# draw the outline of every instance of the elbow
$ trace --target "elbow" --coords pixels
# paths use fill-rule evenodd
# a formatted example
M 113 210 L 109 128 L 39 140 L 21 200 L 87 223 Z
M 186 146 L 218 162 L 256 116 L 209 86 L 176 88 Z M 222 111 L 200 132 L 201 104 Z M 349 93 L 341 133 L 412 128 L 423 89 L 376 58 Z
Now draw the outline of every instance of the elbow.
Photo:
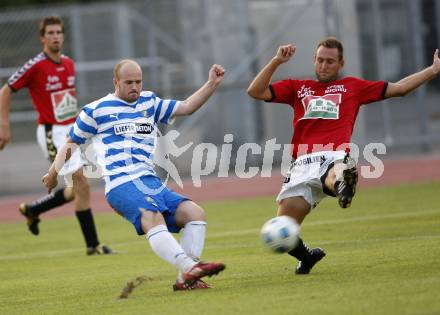
M 184 112 L 185 117 L 186 116 L 189 116 L 196 112 L 198 110 L 194 109 L 191 109 L 193 110 L 188 110 Z
M 270 87 L 266 87 L 260 88 L 262 87 L 253 86 L 252 83 L 248 88 L 247 90 L 247 94 L 252 98 L 259 100 L 267 101 L 272 99 L 272 93 L 270 89 Z
M 252 98 L 261 100 L 262 99 L 260 95 L 256 90 L 251 87 L 250 86 L 247 90 L 247 94 Z
M 256 98 L 256 95 L 253 90 L 249 89 L 247 91 L 248 96 L 250 96 L 252 98 Z

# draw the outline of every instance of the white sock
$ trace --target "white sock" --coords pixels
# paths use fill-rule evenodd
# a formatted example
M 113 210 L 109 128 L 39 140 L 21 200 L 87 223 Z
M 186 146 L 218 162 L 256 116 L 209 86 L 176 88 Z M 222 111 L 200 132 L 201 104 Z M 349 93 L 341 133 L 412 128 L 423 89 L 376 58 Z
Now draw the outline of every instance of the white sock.
M 184 228 L 180 242 L 182 248 L 189 257 L 196 261 L 200 259 L 204 246 L 205 237 L 206 231 L 206 221 L 191 221 L 186 224 Z M 179 271 L 178 278 L 180 280 L 182 280 L 182 272 Z
M 191 269 L 196 263 L 194 260 L 187 256 L 185 252 L 174 237 L 170 233 L 165 225 L 158 225 L 149 230 L 146 237 L 154 253 L 164 260 L 177 267 L 180 272 L 185 272 Z

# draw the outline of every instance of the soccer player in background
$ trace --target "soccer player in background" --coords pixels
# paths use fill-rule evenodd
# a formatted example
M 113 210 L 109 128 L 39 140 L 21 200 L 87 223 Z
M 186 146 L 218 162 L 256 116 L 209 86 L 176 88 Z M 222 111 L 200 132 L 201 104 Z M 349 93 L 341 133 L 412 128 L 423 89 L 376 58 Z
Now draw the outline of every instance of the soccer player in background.
M 437 48 L 434 54 L 432 65 L 397 82 L 369 81 L 353 77 L 340 77 L 340 72 L 344 65 L 343 46 L 336 38 L 326 38 L 317 45 L 314 61 L 316 80 L 287 79 L 271 83 L 271 78 L 280 65 L 287 62 L 294 55 L 296 47 L 291 44 L 280 46 L 276 54 L 258 74 L 248 88 L 248 94 L 255 99 L 271 102 L 288 104 L 294 109 L 292 147 L 292 163 L 277 199 L 278 205 L 277 216 L 287 215 L 301 224 L 309 212 L 327 195 L 337 197 L 341 208 L 349 207 L 355 192 L 358 177 L 355 163 L 349 155 L 348 147 L 357 115 L 361 105 L 393 97 L 404 96 L 426 82 L 436 77 L 440 71 L 440 61 Z M 319 248 L 309 249 L 300 238 L 298 245 L 288 253 L 299 260 L 295 274 L 308 274 L 313 266 L 325 256 L 325 252 Z
M 58 148 L 65 143 L 68 132 L 78 113 L 77 101 L 75 95 L 75 74 L 73 60 L 61 53 L 64 41 L 64 22 L 60 17 L 50 16 L 43 19 L 40 23 L 40 37 L 43 47 L 43 51 L 33 58 L 29 60 L 16 72 L 9 79 L 7 83 L 0 89 L 0 151 L 10 141 L 11 135 L 9 121 L 10 106 L 12 93 L 26 87 L 32 99 L 33 106 L 38 113 L 37 140 L 46 158 L 53 162 Z M 39 235 L 39 216 L 43 213 L 69 202 L 74 201 L 75 212 L 81 228 L 87 247 L 86 251 L 87 255 L 102 254 L 111 254 L 112 250 L 99 242 L 93 216 L 90 207 L 90 190 L 88 182 L 82 171 L 83 160 L 77 160 L 78 164 L 70 165 L 66 172 L 72 173 L 73 187 L 69 186 L 58 190 L 38 200 L 28 204 L 22 203 L 19 207 L 20 213 L 27 218 L 27 225 L 32 234 Z
M 42 178 L 49 191 L 57 185 L 57 173 L 65 161 L 69 159 L 75 146 L 81 145 L 82 150 L 91 141 L 98 155 L 97 160 L 102 169 L 105 180 L 105 189 L 106 199 L 116 212 L 133 224 L 138 235 L 145 235 L 154 253 L 177 268 L 179 272 L 173 290 L 205 289 L 211 287 L 200 278 L 220 273 L 225 267 L 223 263 L 200 263 L 206 231 L 206 217 L 203 209 L 192 201 L 166 187 L 157 176 L 154 169 L 154 153 L 156 145 L 158 123 L 171 124 L 175 117 L 190 115 L 199 109 L 215 91 L 224 78 L 224 69 L 218 65 L 213 65 L 210 70 L 207 82 L 198 90 L 184 101 L 168 100 L 161 99 L 152 92 L 142 90 L 142 71 L 139 65 L 132 60 L 123 60 L 115 66 L 113 82 L 115 87 L 115 92 L 85 106 L 70 131 L 67 143 L 61 148 L 47 174 Z M 170 233 L 177 233 L 183 228 L 180 245 Z

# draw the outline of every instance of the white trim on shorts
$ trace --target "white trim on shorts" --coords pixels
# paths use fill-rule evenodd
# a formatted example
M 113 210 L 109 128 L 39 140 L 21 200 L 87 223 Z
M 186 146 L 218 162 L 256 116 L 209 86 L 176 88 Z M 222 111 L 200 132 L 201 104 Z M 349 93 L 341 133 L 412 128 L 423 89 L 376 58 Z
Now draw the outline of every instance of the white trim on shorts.
M 54 124 L 52 127 L 52 135 L 51 140 L 57 151 L 59 150 L 64 143 L 66 143 L 69 131 L 73 124 L 63 125 L 58 125 Z M 80 169 L 83 165 L 87 164 L 85 159 L 81 154 L 80 150 L 76 150 L 70 159 L 63 167 L 60 171 L 58 175 L 68 175 L 73 173 Z M 36 133 L 37 141 L 42 151 L 45 158 L 50 160 L 47 146 L 46 137 L 46 132 L 45 125 L 40 124 L 37 127 Z
M 289 170 L 286 175 L 286 181 L 282 186 L 276 200 L 279 204 L 284 199 L 291 197 L 303 197 L 312 208 L 316 207 L 321 200 L 328 195 L 324 193 L 321 178 L 327 170 L 330 164 L 342 160 L 345 155 L 345 151 L 321 151 L 300 156 L 294 162 L 293 160 Z

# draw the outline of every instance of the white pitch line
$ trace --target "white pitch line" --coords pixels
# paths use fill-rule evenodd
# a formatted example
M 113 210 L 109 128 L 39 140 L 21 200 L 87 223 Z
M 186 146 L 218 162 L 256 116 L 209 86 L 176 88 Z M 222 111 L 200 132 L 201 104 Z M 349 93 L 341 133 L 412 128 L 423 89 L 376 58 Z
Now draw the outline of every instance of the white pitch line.
M 312 222 L 306 222 L 301 225 L 303 226 L 312 226 L 319 225 L 336 224 L 354 222 L 371 221 L 378 220 L 395 218 L 404 217 L 409 217 L 436 214 L 440 214 L 440 209 L 431 209 L 417 212 L 403 213 L 388 214 L 356 217 L 350 218 L 339 219 L 323 220 Z M 259 233 L 259 229 L 248 229 L 244 230 L 241 230 L 225 232 L 215 233 L 209 234 L 207 238 L 215 238 L 231 236 L 239 236 L 251 234 Z M 209 221 L 208 224 L 209 227 Z
M 315 221 L 317 222 L 304 223 L 303 226 L 308 226 L 354 222 L 387 219 L 391 218 L 408 217 L 436 214 L 440 214 L 440 209 L 430 209 L 428 210 L 411 212 L 409 213 L 401 213 L 367 216 L 342 219 L 327 220 Z M 25 253 L 17 255 L 6 255 L 0 256 L 0 261 L 39 258 L 47 258 L 61 256 L 72 253 L 83 252 L 83 248 L 74 248 L 70 249 L 29 253 Z M 353 240 L 323 241 L 319 244 L 332 244 L 355 243 L 362 243 L 384 241 L 397 241 L 408 240 L 431 239 L 435 239 L 440 238 L 440 235 L 428 235 L 424 236 L 417 236 L 399 237 L 381 238 L 375 239 Z M 242 230 L 207 234 L 207 239 L 249 235 L 258 235 L 260 229 L 248 229 Z M 141 241 L 135 241 L 112 244 L 115 248 L 137 245 L 146 246 L 145 242 Z M 240 245 L 233 245 L 229 244 L 224 246 L 232 248 L 241 247 Z M 222 245 L 208 245 L 207 248 L 211 248 L 222 247 Z
M 382 242 L 397 242 L 404 241 L 427 240 L 433 240 L 440 239 L 440 235 L 420 235 L 418 236 L 387 237 L 382 238 L 366 239 L 349 240 L 319 241 L 313 241 L 313 243 L 318 243 L 322 245 L 354 244 L 364 244 Z M 24 260 L 36 258 L 46 258 L 59 257 L 69 253 L 78 252 L 82 252 L 84 249 L 72 249 L 70 250 L 63 250 L 55 251 L 43 252 L 28 254 L 5 256 L 0 256 L 0 261 L 19 260 L 17 259 Z M 207 245 L 205 249 L 232 248 L 250 248 L 255 247 L 255 244 L 251 244 L 247 243 L 235 244 L 225 243 L 223 244 L 219 244 Z M 128 242 L 124 243 L 115 244 L 119 247 L 130 245 L 131 246 L 136 245 L 140 245 L 145 246 L 145 243 L 141 242 Z
M 311 225 L 334 224 L 350 222 L 367 221 L 382 219 L 388 219 L 402 217 L 416 217 L 422 215 L 440 214 L 440 209 L 429 209 L 429 210 L 409 212 L 410 213 L 399 213 L 379 215 L 366 216 L 360 217 L 356 217 L 344 219 L 326 220 L 307 223 L 304 225 Z
M 404 241 L 427 240 L 433 240 L 440 239 L 440 235 L 420 235 L 418 236 L 411 236 L 393 237 L 389 237 L 369 239 L 344 240 L 337 240 L 331 241 L 325 240 L 327 241 L 314 240 L 313 243 L 323 245 L 328 245 L 351 244 L 364 244 L 382 242 L 395 242 Z M 251 248 L 255 247 L 255 244 L 251 244 L 247 243 L 243 244 L 235 244 L 226 243 L 222 244 L 207 245 L 207 249 L 224 248 Z

